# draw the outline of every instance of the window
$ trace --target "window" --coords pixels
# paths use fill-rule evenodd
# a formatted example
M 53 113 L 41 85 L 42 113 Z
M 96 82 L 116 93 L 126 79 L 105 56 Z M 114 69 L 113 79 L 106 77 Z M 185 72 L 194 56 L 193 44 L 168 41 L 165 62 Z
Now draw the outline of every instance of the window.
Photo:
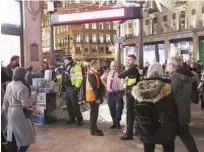
M 111 29 L 110 24 L 110 22 L 106 22 L 106 29 L 110 30 Z
M 167 15 L 164 15 L 163 17 L 163 21 L 167 21 Z
M 97 54 L 97 48 L 92 48 L 92 54 Z
M 111 49 L 110 51 L 110 47 L 106 46 L 106 54 L 112 54 Z
M 132 28 L 132 23 L 130 21 L 128 24 L 128 28 Z
M 103 24 L 104 23 L 99 23 L 99 29 L 104 29 Z
M 97 29 L 96 23 L 92 23 L 92 29 Z
M 103 35 L 100 35 L 99 37 L 100 43 L 103 43 L 104 42 L 104 38 Z
M 76 49 L 75 53 L 77 54 L 81 54 L 81 50 L 80 47 L 76 47 Z
M 204 5 L 202 8 L 202 14 L 204 14 Z
M 92 42 L 97 42 L 97 38 L 96 34 L 92 34 Z
M 145 25 L 149 25 L 149 20 L 145 20 Z
M 81 38 L 80 34 L 77 34 L 76 38 L 76 42 L 81 42 Z
M 85 24 L 85 29 L 89 29 L 89 24 Z
M 84 48 L 84 54 L 88 54 L 89 53 L 89 49 L 88 48 Z
M 157 18 L 154 18 L 153 21 L 154 24 L 157 23 Z
M 176 14 L 174 12 L 172 15 L 172 19 L 176 19 Z
M 192 15 L 195 15 L 196 13 L 196 9 L 192 9 Z
M 85 34 L 85 42 L 89 42 L 89 35 L 87 34 Z
M 116 27 L 117 24 L 113 24 L 113 29 L 116 30 L 117 29 L 117 25 Z
M 180 16 L 181 18 L 185 18 L 185 11 L 181 11 Z
M 106 42 L 110 42 L 110 34 L 106 34 Z
M 103 47 L 99 47 L 99 54 L 104 54 L 104 48 Z

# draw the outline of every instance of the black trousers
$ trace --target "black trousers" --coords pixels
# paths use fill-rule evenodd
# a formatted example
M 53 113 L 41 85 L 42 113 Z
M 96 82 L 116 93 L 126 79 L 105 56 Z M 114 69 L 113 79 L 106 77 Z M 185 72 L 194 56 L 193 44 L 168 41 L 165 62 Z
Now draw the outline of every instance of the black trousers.
M 76 117 L 77 119 L 77 121 L 81 122 L 83 119 L 82 114 L 80 110 L 79 104 L 78 103 L 79 101 L 78 96 L 78 92 L 73 89 L 75 88 L 69 87 L 67 88 L 66 89 L 65 96 L 68 112 L 69 116 L 71 120 L 75 120 Z
M 189 152 L 198 152 L 198 150 L 196 146 L 196 144 L 190 132 L 189 131 L 189 126 L 187 125 L 181 125 L 180 128 L 179 136 L 182 141 L 186 147 Z
M 91 133 L 97 132 L 98 128 L 97 126 L 97 122 L 99 110 L 99 104 L 94 101 L 95 102 L 90 102 L 90 106 L 91 110 L 90 115 L 90 129 Z
M 26 150 L 27 150 L 29 146 L 23 146 L 19 147 L 17 146 L 14 134 L 12 136 L 12 142 L 8 142 L 8 144 L 7 148 L 8 152 L 26 152 Z
M 174 152 L 175 150 L 175 145 L 174 141 L 171 142 L 167 144 L 163 144 L 162 147 L 163 145 L 163 151 L 166 152 Z M 144 152 L 154 152 L 155 150 L 155 144 L 149 143 L 143 143 L 144 145 Z
M 126 101 L 127 105 L 127 113 L 126 117 L 127 123 L 127 130 L 126 134 L 130 137 L 134 136 L 133 135 L 133 128 L 135 115 L 134 112 L 135 100 L 131 94 L 132 93 L 128 92 L 126 93 L 127 103 Z

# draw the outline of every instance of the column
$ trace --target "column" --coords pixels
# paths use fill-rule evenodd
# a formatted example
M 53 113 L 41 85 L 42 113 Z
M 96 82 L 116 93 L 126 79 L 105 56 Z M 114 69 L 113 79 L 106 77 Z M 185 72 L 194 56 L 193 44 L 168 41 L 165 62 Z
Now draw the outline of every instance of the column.
M 199 58 L 199 40 L 198 35 L 195 31 L 193 34 L 193 58 L 196 62 Z
M 39 69 L 40 65 L 42 62 L 42 45 L 41 18 L 42 14 L 41 16 L 42 10 L 41 12 L 42 5 L 42 1 L 23 1 L 24 29 L 23 33 L 24 47 L 24 67 L 26 68 L 31 65 L 36 69 Z
M 169 57 L 170 45 L 170 41 L 167 39 L 165 39 L 165 58 L 167 61 Z
M 142 15 L 139 19 L 139 27 L 138 42 L 138 52 L 139 66 L 141 68 L 143 68 L 143 18 Z M 141 10 L 142 12 L 142 3 L 140 4 Z

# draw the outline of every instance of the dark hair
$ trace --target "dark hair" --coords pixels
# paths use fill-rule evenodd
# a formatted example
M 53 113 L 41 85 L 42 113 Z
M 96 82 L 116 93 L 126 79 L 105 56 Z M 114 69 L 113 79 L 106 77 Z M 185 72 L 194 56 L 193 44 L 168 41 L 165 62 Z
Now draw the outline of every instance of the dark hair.
M 19 56 L 15 55 L 13 56 L 12 56 L 10 60 L 11 62 L 18 59 L 19 58 L 21 58 Z
M 127 56 L 130 57 L 136 60 L 137 59 L 135 55 L 131 54 Z
M 32 70 L 33 72 L 33 66 L 29 66 L 27 69 L 27 71 L 31 72 Z
M 13 77 L 13 80 L 16 81 L 20 81 L 27 87 L 29 91 L 29 95 L 31 95 L 31 89 L 28 83 L 23 79 Z

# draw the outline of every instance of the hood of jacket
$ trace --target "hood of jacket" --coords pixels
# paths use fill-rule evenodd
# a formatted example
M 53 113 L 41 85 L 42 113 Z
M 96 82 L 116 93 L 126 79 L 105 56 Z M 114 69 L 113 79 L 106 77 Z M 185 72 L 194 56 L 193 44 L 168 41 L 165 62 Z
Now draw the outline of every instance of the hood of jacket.
M 138 101 L 136 102 L 145 102 L 156 103 L 162 99 L 170 94 L 171 94 L 172 88 L 171 90 L 171 85 L 160 80 L 142 80 L 144 81 L 140 81 L 137 85 L 133 87 L 132 92 L 133 97 Z
M 187 75 L 182 74 L 177 72 L 174 72 L 170 74 L 170 79 L 174 79 L 172 78 L 177 77 L 178 78 L 185 83 L 189 83 L 189 85 L 192 81 L 192 77 Z M 196 79 L 196 78 L 195 77 L 195 79 Z

